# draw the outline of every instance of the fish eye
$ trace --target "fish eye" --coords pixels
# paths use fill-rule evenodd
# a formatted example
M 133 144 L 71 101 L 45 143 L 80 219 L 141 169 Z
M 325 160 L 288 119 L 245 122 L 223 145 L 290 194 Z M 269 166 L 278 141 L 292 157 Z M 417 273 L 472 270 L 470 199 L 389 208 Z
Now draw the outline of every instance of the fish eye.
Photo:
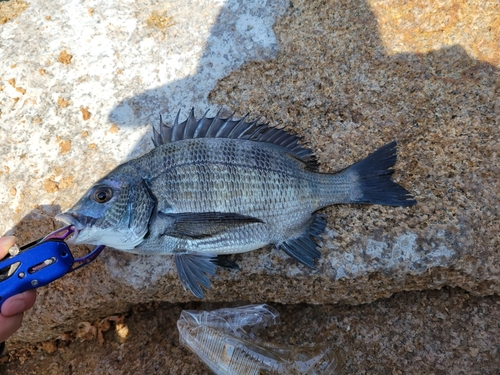
M 98 203 L 105 203 L 109 201 L 113 196 L 113 192 L 112 189 L 106 186 L 101 186 L 96 189 L 93 195 L 93 199 Z

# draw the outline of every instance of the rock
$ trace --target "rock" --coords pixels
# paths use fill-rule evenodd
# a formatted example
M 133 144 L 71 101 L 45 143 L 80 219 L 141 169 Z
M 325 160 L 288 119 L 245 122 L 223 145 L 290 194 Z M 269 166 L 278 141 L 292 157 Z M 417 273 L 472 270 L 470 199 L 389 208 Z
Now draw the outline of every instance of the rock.
M 327 208 L 328 222 L 316 271 L 306 269 L 282 253 L 269 248 L 233 257 L 241 265 L 241 272 L 219 270 L 205 299 L 212 302 L 246 301 L 289 304 L 368 303 L 397 292 L 458 286 L 480 297 L 500 292 L 498 197 L 500 191 L 498 159 L 499 137 L 498 90 L 500 86 L 498 47 L 490 42 L 486 55 L 478 46 L 482 40 L 494 40 L 500 27 L 487 13 L 490 27 L 477 30 L 461 19 L 435 21 L 437 5 L 419 6 L 412 19 L 398 17 L 408 10 L 396 1 L 389 10 L 383 3 L 293 1 L 286 10 L 286 4 L 272 2 L 253 9 L 247 2 L 173 3 L 162 9 L 151 3 L 121 2 L 94 2 L 91 7 L 66 3 L 45 4 L 34 2 L 15 20 L 2 25 L 1 78 L 2 125 L 7 131 L 2 132 L 2 190 L 16 192 L 2 197 L 6 209 L 0 222 L 4 232 L 16 234 L 23 244 L 58 227 L 52 216 L 72 205 L 90 184 L 120 162 L 150 149 L 150 124 L 157 124 L 159 114 L 171 122 L 177 112 L 195 106 L 197 114 L 220 107 L 242 114 L 248 112 L 303 136 L 305 141 L 317 154 L 324 173 L 342 169 L 394 138 L 400 142 L 395 178 L 416 195 L 419 205 L 409 208 L 346 205 Z M 181 288 L 171 257 L 136 256 L 108 249 L 95 263 L 38 291 L 38 301 L 12 342 L 38 342 L 75 328 L 78 323 L 130 310 L 133 305 L 155 301 L 178 303 L 194 299 Z M 493 9 L 456 4 L 472 20 Z M 277 42 L 271 29 L 275 19 Z M 393 35 L 402 28 L 401 39 Z
M 346 360 L 342 374 L 424 374 L 439 373 L 496 374 L 499 368 L 498 349 L 500 345 L 500 313 L 498 296 L 482 297 L 471 296 L 462 290 L 445 288 L 440 291 L 398 293 L 389 299 L 382 299 L 371 304 L 355 306 L 323 305 L 273 305 L 280 314 L 281 323 L 260 334 L 261 339 L 293 346 L 300 346 L 312 343 L 327 345 L 344 350 Z M 126 316 L 112 316 L 106 319 L 81 324 L 78 330 L 70 334 L 62 335 L 57 339 L 34 346 L 24 345 L 12 353 L 22 361 L 14 359 L 8 364 L 0 365 L 0 372 L 5 375 L 26 374 L 35 373 L 39 375 L 65 374 L 82 375 L 102 373 L 113 374 L 158 374 L 195 375 L 210 374 L 208 368 L 192 353 L 180 345 L 176 323 L 182 310 L 212 308 L 204 302 L 184 304 L 153 303 L 135 310 Z M 213 308 L 221 308 L 220 303 Z

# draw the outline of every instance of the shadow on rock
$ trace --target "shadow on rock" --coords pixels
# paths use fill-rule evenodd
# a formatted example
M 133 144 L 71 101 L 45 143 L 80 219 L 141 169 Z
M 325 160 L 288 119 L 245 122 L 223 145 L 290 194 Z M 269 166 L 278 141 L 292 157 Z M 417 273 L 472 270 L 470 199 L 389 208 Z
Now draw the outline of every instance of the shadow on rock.
M 200 58 L 195 74 L 145 92 L 127 99 L 118 104 L 109 115 L 109 120 L 119 126 L 134 126 L 147 123 L 159 126 L 159 116 L 163 115 L 166 122 L 171 123 L 179 109 L 185 117 L 191 108 L 195 107 L 198 116 L 207 109 L 214 111 L 218 108 L 209 104 L 207 100 L 208 94 L 216 85 L 219 80 L 250 61 L 270 59 L 276 55 L 278 48 L 275 37 L 272 31 L 272 25 L 285 8 L 286 1 L 273 1 L 269 0 L 258 4 L 239 0 L 227 0 L 221 10 L 206 42 L 205 49 Z M 130 155 L 135 156 L 143 149 L 137 146 Z M 145 141 L 149 141 L 151 136 L 147 136 Z M 167 62 L 170 56 L 165 56 Z
M 387 211 L 383 208 L 338 206 L 327 208 L 329 233 L 338 233 L 339 237 L 325 236 L 324 252 L 329 249 L 327 265 L 342 270 L 342 277 L 359 277 L 368 272 L 383 272 L 387 260 L 398 263 L 397 269 L 420 274 L 420 270 L 436 271 L 432 279 L 484 293 L 491 293 L 500 288 L 496 282 L 478 283 L 476 276 L 494 272 L 485 279 L 493 280 L 499 274 L 488 265 L 498 262 L 499 226 L 491 220 L 500 215 L 497 194 L 500 189 L 498 177 L 498 156 L 500 133 L 500 71 L 492 65 L 470 57 L 462 46 L 454 45 L 426 53 L 388 53 L 379 32 L 379 22 L 368 4 L 343 1 L 323 2 L 294 1 L 289 11 L 274 27 L 281 47 L 278 55 L 271 61 L 249 64 L 220 81 L 209 97 L 210 102 L 226 105 L 238 112 L 260 113 L 272 122 L 304 135 L 326 171 L 338 170 L 354 162 L 369 149 L 392 140 L 399 140 L 399 156 L 395 178 L 416 195 L 419 204 L 407 211 L 395 210 Z M 401 285 L 423 288 L 436 287 L 428 278 L 410 282 L 409 273 L 391 271 L 390 278 L 401 278 Z M 411 246 L 398 244 L 397 237 L 413 235 L 417 240 Z M 365 257 L 370 261 L 360 262 Z
M 275 125 L 283 125 L 290 131 L 305 135 L 326 170 L 338 170 L 358 160 L 367 150 L 392 140 L 400 141 L 400 158 L 397 165 L 403 184 L 416 194 L 419 205 L 409 210 L 387 214 L 384 208 L 374 208 L 367 217 L 367 207 L 354 210 L 348 206 L 328 207 L 330 229 L 342 235 L 338 238 L 328 237 L 325 248 L 333 254 L 327 265 L 341 271 L 337 276 L 350 277 L 375 271 L 383 272 L 388 259 L 400 270 L 426 270 L 440 266 L 458 268 L 460 273 L 473 274 L 487 262 L 496 261 L 494 250 L 498 244 L 497 226 L 487 224 L 497 215 L 498 167 L 492 162 L 498 153 L 500 106 L 498 99 L 500 73 L 492 65 L 470 57 L 461 46 L 456 45 L 423 54 L 411 53 L 388 54 L 380 35 L 378 21 L 368 4 L 337 1 L 327 3 L 294 1 L 274 28 L 279 42 L 279 51 L 274 58 L 246 64 L 238 71 L 221 56 L 236 47 L 239 67 L 248 60 L 246 33 L 238 33 L 240 18 L 231 11 L 238 1 L 228 1 L 213 28 L 195 75 L 143 93 L 121 103 L 110 113 L 110 119 L 122 126 L 132 121 L 158 123 L 158 114 L 164 114 L 167 124 L 172 121 L 178 108 L 185 116 L 189 107 L 195 106 L 198 117 L 208 106 L 205 80 L 217 81 L 216 75 L 227 76 L 215 85 L 208 98 L 210 102 L 237 112 L 263 115 Z M 454 284 L 455 272 L 442 271 L 446 283 Z M 417 238 L 411 244 L 399 246 L 397 238 Z M 375 241 L 378 254 L 367 256 L 368 249 Z M 261 55 L 268 58 L 275 52 L 271 47 Z M 228 43 L 227 34 L 235 37 Z M 369 261 L 357 264 L 363 257 Z

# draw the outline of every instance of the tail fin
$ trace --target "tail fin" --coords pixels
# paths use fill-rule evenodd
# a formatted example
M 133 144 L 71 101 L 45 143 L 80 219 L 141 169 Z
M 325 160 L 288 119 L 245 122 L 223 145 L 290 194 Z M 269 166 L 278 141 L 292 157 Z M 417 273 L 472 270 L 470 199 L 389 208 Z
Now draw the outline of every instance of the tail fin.
M 415 205 L 417 202 L 409 192 L 390 179 L 394 171 L 392 168 L 396 162 L 397 156 L 397 142 L 394 141 L 380 148 L 361 161 L 347 168 L 344 172 L 353 172 L 357 174 L 357 179 L 359 183 L 358 188 L 362 191 L 358 198 L 354 199 L 353 203 L 374 204 L 378 204 L 392 206 L 408 206 Z

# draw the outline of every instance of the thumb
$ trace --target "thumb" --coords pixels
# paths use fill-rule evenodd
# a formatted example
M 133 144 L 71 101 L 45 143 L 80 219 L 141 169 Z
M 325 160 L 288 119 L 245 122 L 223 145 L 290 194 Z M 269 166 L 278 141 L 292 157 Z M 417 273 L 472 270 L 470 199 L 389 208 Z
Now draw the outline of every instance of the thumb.
M 0 239 L 0 259 L 2 259 L 8 252 L 11 247 L 15 244 L 16 238 L 13 236 L 6 236 L 1 238 Z

